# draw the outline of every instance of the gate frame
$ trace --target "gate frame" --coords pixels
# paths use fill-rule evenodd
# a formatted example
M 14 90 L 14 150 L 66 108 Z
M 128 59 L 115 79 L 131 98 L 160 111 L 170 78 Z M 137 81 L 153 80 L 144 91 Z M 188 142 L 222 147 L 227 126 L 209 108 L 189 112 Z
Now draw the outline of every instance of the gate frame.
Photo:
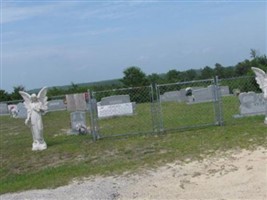
M 194 83 L 210 82 L 213 86 L 213 94 L 214 114 L 214 125 L 218 125 L 220 126 L 224 125 L 223 115 L 222 102 L 222 97 L 221 95 L 218 76 L 217 76 L 212 79 L 197 80 L 191 81 L 173 83 L 163 84 L 158 84 L 154 83 L 148 86 L 143 87 L 150 87 L 150 108 L 152 124 L 152 129 L 151 134 L 159 134 L 168 131 L 164 127 L 162 107 L 160 99 L 160 87 L 162 86 L 175 85 L 196 84 Z M 98 120 L 99 120 L 97 112 L 97 102 L 94 96 L 95 92 L 88 90 L 89 96 L 89 100 L 88 105 L 91 121 L 91 131 L 94 141 L 106 137 L 104 136 L 102 137 L 99 131 L 99 127 Z M 133 89 L 131 88 L 120 88 L 119 90 Z M 122 136 L 125 135 L 132 135 L 131 133 L 127 134 L 118 134 Z M 193 128 L 191 127 L 182 127 L 185 128 Z M 202 127 L 200 125 L 195 127 Z M 181 129 L 180 127 L 175 130 Z M 114 135 L 115 137 L 119 135 Z M 117 89 L 113 89 L 113 91 L 115 90 Z M 112 137 L 114 136 L 110 136 L 108 137 Z M 142 134 L 141 133 L 136 134 Z

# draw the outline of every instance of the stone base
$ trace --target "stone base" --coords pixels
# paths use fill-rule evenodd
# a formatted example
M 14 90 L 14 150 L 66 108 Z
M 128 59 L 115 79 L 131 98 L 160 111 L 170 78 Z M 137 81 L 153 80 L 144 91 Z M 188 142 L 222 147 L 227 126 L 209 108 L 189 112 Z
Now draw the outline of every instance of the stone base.
M 36 151 L 41 150 L 39 151 L 47 149 L 47 145 L 44 141 L 44 143 L 33 142 L 32 147 L 32 151 Z

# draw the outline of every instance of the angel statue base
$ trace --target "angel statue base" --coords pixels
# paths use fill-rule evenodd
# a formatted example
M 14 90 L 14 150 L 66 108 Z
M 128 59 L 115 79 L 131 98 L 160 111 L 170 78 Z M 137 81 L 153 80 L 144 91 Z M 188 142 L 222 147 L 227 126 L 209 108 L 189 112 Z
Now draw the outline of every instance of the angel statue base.
M 33 139 L 32 150 L 34 151 L 43 150 L 47 149 L 47 145 L 43 137 L 43 130 L 42 113 L 47 110 L 47 98 L 46 94 L 47 92 L 47 88 L 45 87 L 39 91 L 38 95 L 34 94 L 30 95 L 27 93 L 23 91 L 19 91 L 20 95 L 23 97 L 24 101 L 25 108 L 27 109 L 27 117 L 25 121 L 25 124 L 31 128 L 32 135 Z
M 256 76 L 255 79 L 263 93 L 264 98 L 266 102 L 266 105 L 267 103 L 267 74 L 262 70 L 258 68 L 254 67 L 252 67 L 252 69 L 254 72 Z M 267 126 L 267 105 L 266 106 L 266 114 L 264 122 Z

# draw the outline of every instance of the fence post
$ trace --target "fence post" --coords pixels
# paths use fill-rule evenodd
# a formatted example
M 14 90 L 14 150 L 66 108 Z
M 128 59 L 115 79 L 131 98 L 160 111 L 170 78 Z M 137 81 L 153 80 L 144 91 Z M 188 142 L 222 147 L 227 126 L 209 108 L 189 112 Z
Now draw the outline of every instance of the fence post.
M 216 123 L 220 126 L 222 126 L 224 123 L 223 116 L 222 101 L 222 97 L 220 88 L 219 79 L 217 75 L 214 79 L 214 86 L 215 90 L 214 88 L 215 95 L 216 109 L 215 108 L 216 116 Z
M 100 138 L 98 132 L 98 126 L 97 109 L 97 102 L 95 98 L 93 96 L 92 92 L 88 90 L 89 96 L 89 108 L 91 124 L 91 133 L 93 137 L 94 142 L 95 141 Z
M 163 131 L 163 126 L 161 110 L 160 99 L 157 83 L 156 85 L 155 83 L 151 85 L 151 113 L 152 117 L 153 131 L 154 133 L 158 133 Z

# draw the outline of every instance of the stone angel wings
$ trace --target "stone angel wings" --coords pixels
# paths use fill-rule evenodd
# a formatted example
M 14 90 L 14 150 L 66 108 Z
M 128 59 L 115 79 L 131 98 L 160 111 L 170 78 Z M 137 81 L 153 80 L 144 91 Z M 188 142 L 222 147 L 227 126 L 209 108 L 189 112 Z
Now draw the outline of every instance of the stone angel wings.
M 256 76 L 255 78 L 260 88 L 263 92 L 265 100 L 266 98 L 267 100 L 267 74 L 262 70 L 258 68 L 254 67 L 252 67 L 252 69 L 254 72 Z
M 266 73 L 262 70 L 258 68 L 254 67 L 252 67 L 252 69 L 256 75 L 256 78 L 255 78 L 260 88 L 263 89 L 265 87 L 267 87 L 267 77 Z
M 19 91 L 20 95 L 22 96 L 24 100 L 24 104 L 26 109 L 29 110 L 31 109 L 31 103 L 38 102 L 41 104 L 42 110 L 47 110 L 47 105 L 48 103 L 46 93 L 47 95 L 47 87 L 43 87 L 39 92 L 37 96 L 35 95 L 37 94 L 33 94 L 31 95 L 23 91 Z

